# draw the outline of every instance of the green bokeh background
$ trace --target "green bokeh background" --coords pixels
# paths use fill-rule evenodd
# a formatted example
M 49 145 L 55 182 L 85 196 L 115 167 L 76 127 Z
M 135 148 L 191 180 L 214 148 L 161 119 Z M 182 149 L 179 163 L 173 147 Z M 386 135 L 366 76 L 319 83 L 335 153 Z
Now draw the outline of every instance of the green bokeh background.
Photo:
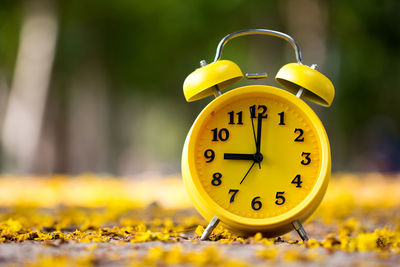
M 228 33 L 247 28 L 266 28 L 284 32 L 294 37 L 302 49 L 305 64 L 318 63 L 321 72 L 331 79 L 336 89 L 336 96 L 331 108 L 323 108 L 310 104 L 320 117 L 326 127 L 331 142 L 334 171 L 372 171 L 391 172 L 400 170 L 400 24 L 398 20 L 400 2 L 396 0 L 375 1 L 261 0 L 250 1 L 238 0 L 229 1 L 199 0 L 183 1 L 171 0 L 136 1 L 130 0 L 82 0 L 54 1 L 38 0 L 34 10 L 49 9 L 57 17 L 58 31 L 55 55 L 46 102 L 40 142 L 29 168 L 20 169 L 15 157 L 3 151 L 0 164 L 2 172 L 69 173 L 93 172 L 120 175 L 133 175 L 143 173 L 174 173 L 180 170 L 180 155 L 185 136 L 196 116 L 212 97 L 193 103 L 186 103 L 181 89 L 185 77 L 197 67 L 201 59 L 212 61 L 218 41 Z M 235 61 L 246 72 L 268 72 L 269 78 L 261 82 L 277 86 L 273 78 L 280 67 L 296 60 L 291 47 L 281 39 L 251 36 L 231 41 L 224 51 L 223 57 Z M 0 0 L 0 85 L 3 106 L 7 107 L 7 96 L 12 89 L 16 61 L 24 17 L 33 10 L 31 1 Z M 250 83 L 242 80 L 238 85 Z M 4 118 L 4 107 L 0 116 Z

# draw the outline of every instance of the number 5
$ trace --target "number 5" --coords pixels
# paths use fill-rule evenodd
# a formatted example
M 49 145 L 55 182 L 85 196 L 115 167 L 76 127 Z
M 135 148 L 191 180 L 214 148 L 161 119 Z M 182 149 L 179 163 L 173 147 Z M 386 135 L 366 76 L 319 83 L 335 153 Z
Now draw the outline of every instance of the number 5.
M 277 201 L 276 199 L 275 204 L 280 205 L 284 204 L 285 202 L 285 197 L 282 195 L 286 192 L 278 192 L 276 193 L 276 197 Z

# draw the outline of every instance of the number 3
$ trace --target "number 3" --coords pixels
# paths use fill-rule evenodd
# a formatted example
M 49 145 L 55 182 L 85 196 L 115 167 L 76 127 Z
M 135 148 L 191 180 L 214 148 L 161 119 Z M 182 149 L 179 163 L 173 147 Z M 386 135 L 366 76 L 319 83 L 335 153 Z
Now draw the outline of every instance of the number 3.
M 309 165 L 311 161 L 310 154 L 311 156 L 311 153 L 303 152 L 302 151 L 302 156 L 305 156 L 305 160 L 304 158 L 301 162 L 302 165 Z

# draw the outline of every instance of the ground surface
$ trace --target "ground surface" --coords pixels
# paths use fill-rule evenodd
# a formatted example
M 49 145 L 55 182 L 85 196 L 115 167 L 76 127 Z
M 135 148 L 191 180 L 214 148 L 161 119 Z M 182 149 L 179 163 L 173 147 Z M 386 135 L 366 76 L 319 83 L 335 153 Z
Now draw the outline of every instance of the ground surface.
M 333 177 L 323 202 L 312 218 L 304 226 L 312 239 L 306 243 L 301 242 L 295 232 L 276 238 L 268 239 L 259 234 L 248 237 L 239 237 L 218 226 L 211 237 L 212 241 L 198 241 L 206 223 L 196 212 L 186 194 L 179 177 L 170 177 L 162 179 L 147 176 L 134 179 L 118 179 L 85 175 L 71 178 L 63 176 L 45 177 L 17 177 L 5 176 L 0 179 L 0 265 L 61 266 L 142 266 L 146 265 L 227 266 L 400 266 L 400 175 L 383 176 L 379 174 L 338 174 Z

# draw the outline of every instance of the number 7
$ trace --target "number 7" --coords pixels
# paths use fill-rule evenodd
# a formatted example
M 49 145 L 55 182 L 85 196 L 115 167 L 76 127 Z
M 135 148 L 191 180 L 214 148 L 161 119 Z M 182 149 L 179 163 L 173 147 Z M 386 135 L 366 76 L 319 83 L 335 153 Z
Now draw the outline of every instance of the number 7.
M 237 189 L 230 189 L 229 191 L 229 195 L 230 193 L 234 193 L 233 194 L 230 199 L 230 203 L 234 202 L 235 197 L 239 190 Z

